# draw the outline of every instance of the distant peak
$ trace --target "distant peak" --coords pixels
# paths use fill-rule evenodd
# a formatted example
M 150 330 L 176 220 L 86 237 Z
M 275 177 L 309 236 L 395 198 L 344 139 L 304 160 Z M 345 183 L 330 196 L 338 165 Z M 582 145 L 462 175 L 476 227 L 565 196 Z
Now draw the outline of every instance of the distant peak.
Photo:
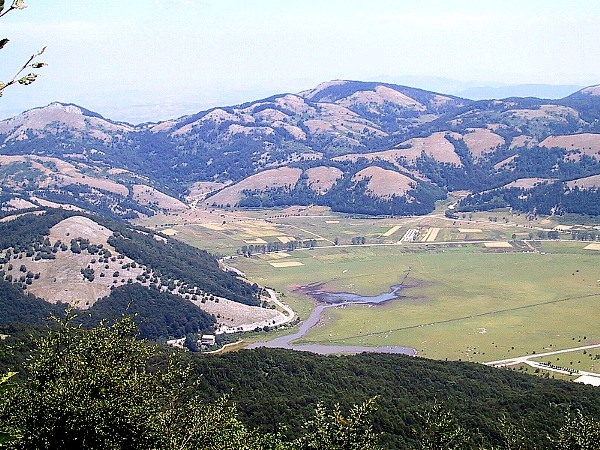
M 580 92 L 580 93 L 594 96 L 600 96 L 600 85 L 595 85 L 584 88 Z
M 51 103 L 46 106 L 33 108 L 22 113 L 26 115 L 40 113 L 50 113 L 60 111 L 60 112 L 75 115 L 79 115 L 88 117 L 92 117 L 107 120 L 99 114 L 77 105 L 72 103 L 64 103 L 56 101 Z
M 313 100 L 313 99 L 321 97 L 320 93 L 321 94 L 326 91 L 331 87 L 343 85 L 350 81 L 337 79 L 318 84 L 315 88 L 303 91 L 298 93 L 298 95 L 309 100 Z

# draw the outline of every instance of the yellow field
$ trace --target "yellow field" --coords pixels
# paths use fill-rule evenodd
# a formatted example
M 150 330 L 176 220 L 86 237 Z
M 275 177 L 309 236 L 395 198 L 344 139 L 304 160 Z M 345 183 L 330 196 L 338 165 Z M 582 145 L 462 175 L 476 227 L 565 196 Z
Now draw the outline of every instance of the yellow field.
M 567 231 L 572 229 L 573 227 L 574 226 L 562 225 L 558 225 L 554 227 L 554 230 L 561 231 Z
M 484 246 L 488 248 L 512 248 L 512 245 L 508 242 L 486 242 L 485 244 L 484 242 Z
M 295 238 L 287 236 L 277 236 L 276 238 L 282 243 L 287 243 L 292 242 L 296 239 Z
M 275 236 L 280 233 L 274 227 L 268 228 L 262 228 L 258 227 L 254 228 L 246 227 L 242 228 L 243 232 L 251 236 L 260 237 L 258 238 L 266 237 L 270 237 Z
M 203 223 L 199 225 L 210 230 L 217 231 L 225 231 L 225 228 L 220 225 L 209 223 Z
M 178 232 L 178 231 L 171 228 L 160 231 L 167 236 L 175 236 Z
M 439 228 L 429 228 L 428 230 L 422 239 L 422 242 L 434 242 L 436 239 L 441 229 Z
M 247 244 L 257 245 L 258 244 L 265 244 L 268 242 L 260 238 L 256 238 L 258 239 L 250 240 L 245 240 L 244 242 Z
M 388 232 L 383 233 L 383 236 L 388 237 L 392 235 L 400 229 L 401 227 L 400 225 L 396 225 L 387 231 Z
M 481 233 L 483 232 L 482 229 L 474 229 L 464 228 L 460 228 L 457 230 L 461 233 Z
M 270 265 L 274 267 L 279 268 L 296 267 L 305 265 L 301 262 L 297 261 L 289 261 L 287 262 L 269 262 Z
M 271 253 L 263 255 L 259 255 L 260 258 L 266 259 L 277 260 L 286 258 L 291 256 L 290 254 L 283 252 L 278 252 L 276 253 Z
M 593 243 L 588 245 L 583 249 L 589 250 L 593 250 L 600 251 L 600 244 L 598 243 Z

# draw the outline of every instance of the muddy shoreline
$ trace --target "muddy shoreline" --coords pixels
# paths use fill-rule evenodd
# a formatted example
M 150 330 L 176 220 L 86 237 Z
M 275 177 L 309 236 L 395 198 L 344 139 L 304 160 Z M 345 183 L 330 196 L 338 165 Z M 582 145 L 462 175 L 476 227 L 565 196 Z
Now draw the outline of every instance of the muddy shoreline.
M 409 347 L 397 346 L 363 346 L 341 345 L 309 344 L 293 344 L 293 342 L 301 338 L 312 328 L 318 324 L 324 311 L 329 308 L 363 304 L 376 305 L 382 305 L 391 301 L 397 301 L 404 298 L 398 294 L 402 288 L 401 284 L 391 286 L 390 291 L 376 296 L 361 296 L 356 294 L 343 292 L 333 292 L 322 290 L 324 283 L 314 283 L 304 286 L 298 286 L 295 290 L 311 298 L 316 302 L 316 306 L 309 317 L 301 323 L 297 332 L 290 335 L 279 337 L 269 341 L 254 343 L 248 346 L 249 349 L 262 347 L 271 348 L 280 348 L 311 352 L 324 355 L 333 354 L 380 353 L 387 353 L 415 355 L 415 350 Z

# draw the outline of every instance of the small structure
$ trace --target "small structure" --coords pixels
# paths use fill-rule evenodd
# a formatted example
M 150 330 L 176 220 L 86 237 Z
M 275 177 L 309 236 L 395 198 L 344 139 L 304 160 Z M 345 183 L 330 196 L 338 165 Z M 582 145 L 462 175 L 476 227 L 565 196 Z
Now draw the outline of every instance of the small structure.
M 200 343 L 202 346 L 206 346 L 209 347 L 215 345 L 216 340 L 215 339 L 215 335 L 210 335 L 206 334 L 208 335 L 202 335 L 201 338 Z
M 183 349 L 184 347 L 185 340 L 186 338 L 184 336 L 183 338 L 167 340 L 167 345 L 177 348 L 179 348 Z

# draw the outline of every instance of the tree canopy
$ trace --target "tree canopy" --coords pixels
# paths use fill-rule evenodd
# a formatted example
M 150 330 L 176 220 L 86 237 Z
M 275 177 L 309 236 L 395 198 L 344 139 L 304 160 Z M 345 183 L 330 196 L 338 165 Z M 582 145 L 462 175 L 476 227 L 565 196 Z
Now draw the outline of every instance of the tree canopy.
M 352 409 L 346 418 L 338 407 L 330 413 L 320 405 L 317 409 L 314 420 L 307 422 L 300 438 L 290 441 L 279 435 L 251 430 L 238 419 L 235 406 L 226 396 L 210 403 L 196 396 L 197 387 L 185 365 L 174 354 L 166 355 L 156 347 L 136 338 L 136 327 L 131 319 L 123 318 L 109 326 L 102 324 L 90 330 L 75 325 L 73 315 L 69 313 L 65 319 L 56 319 L 54 327 L 39 342 L 33 357 L 25 368 L 26 379 L 23 383 L 14 385 L 0 401 L 0 429 L 6 430 L 0 437 L 11 435 L 14 439 L 4 443 L 9 449 L 204 449 L 208 450 L 233 449 L 247 450 L 258 449 L 377 449 L 377 436 L 372 432 L 368 417 L 373 408 L 372 400 Z

